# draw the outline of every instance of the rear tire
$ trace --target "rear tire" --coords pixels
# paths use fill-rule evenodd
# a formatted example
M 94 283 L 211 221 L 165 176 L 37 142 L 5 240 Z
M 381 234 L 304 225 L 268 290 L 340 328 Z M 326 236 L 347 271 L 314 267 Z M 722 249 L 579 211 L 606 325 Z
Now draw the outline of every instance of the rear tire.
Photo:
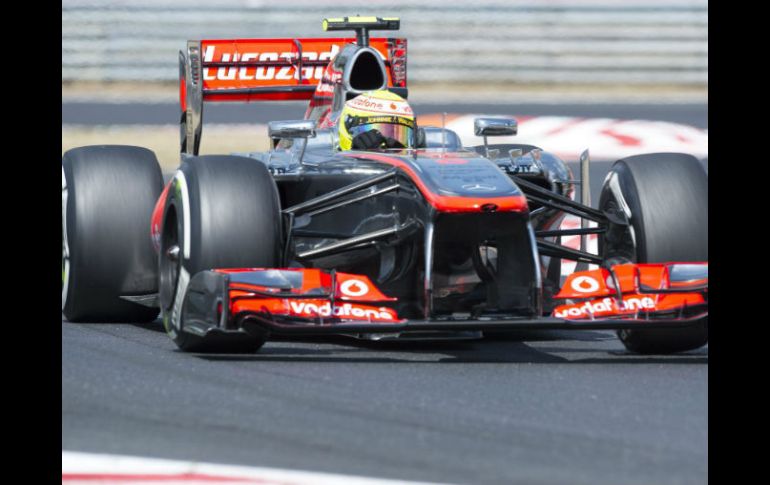
M 157 258 L 152 246 L 150 235 L 151 213 L 162 190 L 163 182 L 160 167 L 153 152 L 144 148 L 128 146 L 89 146 L 68 150 L 62 157 L 62 312 L 71 322 L 146 322 L 154 320 L 158 314 L 158 310 L 121 299 L 120 295 L 144 295 L 157 293 Z
M 674 153 L 657 153 L 629 157 L 615 162 L 604 182 L 599 201 L 600 211 L 615 207 L 627 207 L 632 230 L 619 240 L 609 241 L 602 236 L 599 241 L 600 254 L 612 262 L 634 262 L 643 263 L 708 261 L 708 178 L 702 166 L 694 156 Z M 708 321 L 696 326 L 679 329 L 651 330 L 622 330 L 618 332 L 619 339 L 629 351 L 645 354 L 666 354 L 696 349 L 708 343 Z
M 176 173 L 165 205 L 161 235 L 160 268 L 160 299 L 164 325 L 168 334 L 181 350 L 197 352 L 254 352 L 264 344 L 266 336 L 245 334 L 214 334 L 204 337 L 186 332 L 181 317 L 181 305 L 190 279 L 200 271 L 218 268 L 276 267 L 280 265 L 282 230 L 279 196 L 275 182 L 266 167 L 256 160 L 234 156 L 207 155 L 188 159 Z M 179 248 L 178 257 L 172 257 L 171 250 L 175 247 Z

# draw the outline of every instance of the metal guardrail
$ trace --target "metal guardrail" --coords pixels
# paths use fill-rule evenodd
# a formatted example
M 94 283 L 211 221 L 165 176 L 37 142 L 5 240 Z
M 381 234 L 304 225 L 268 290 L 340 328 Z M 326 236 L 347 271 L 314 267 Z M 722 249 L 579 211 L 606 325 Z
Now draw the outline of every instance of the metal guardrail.
M 708 0 L 554 0 L 546 2 L 508 0 L 424 0 L 417 5 L 401 0 L 370 0 L 365 7 L 351 0 L 286 0 L 277 3 L 258 0 L 190 0 L 184 1 L 62 0 L 62 81 L 92 80 L 109 81 L 131 80 L 172 81 L 178 77 L 177 53 L 188 39 L 227 37 L 323 37 L 321 18 L 358 14 L 402 17 L 401 35 L 409 38 L 409 81 L 473 82 L 478 80 L 504 82 L 573 83 L 684 84 L 704 86 L 708 84 Z

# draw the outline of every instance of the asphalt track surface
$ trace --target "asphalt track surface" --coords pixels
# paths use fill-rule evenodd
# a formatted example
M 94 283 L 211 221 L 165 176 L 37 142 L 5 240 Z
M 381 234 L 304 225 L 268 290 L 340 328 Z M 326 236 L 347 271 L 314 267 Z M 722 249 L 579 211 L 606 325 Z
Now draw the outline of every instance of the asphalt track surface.
M 700 484 L 708 481 L 708 347 L 674 356 L 639 356 L 627 353 L 612 332 L 526 332 L 502 339 L 460 342 L 362 342 L 342 337 L 317 340 L 269 342 L 254 355 L 184 354 L 164 335 L 160 324 L 75 324 L 62 320 L 62 449 L 234 464 L 334 472 L 388 478 L 458 483 L 599 484 Z M 598 163 L 592 171 L 593 198 L 609 165 Z

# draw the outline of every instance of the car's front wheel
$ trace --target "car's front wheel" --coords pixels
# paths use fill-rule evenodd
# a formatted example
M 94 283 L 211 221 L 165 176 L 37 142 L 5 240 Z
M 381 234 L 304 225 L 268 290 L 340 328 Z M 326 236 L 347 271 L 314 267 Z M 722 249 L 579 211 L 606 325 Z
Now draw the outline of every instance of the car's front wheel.
M 697 262 L 708 261 L 708 176 L 698 160 L 690 155 L 674 153 L 658 153 L 633 156 L 617 161 L 611 169 L 602 187 L 599 203 L 600 210 L 622 210 L 632 223 L 623 236 L 608 239 L 606 234 L 599 239 L 600 254 L 613 263 L 635 262 L 642 263 L 677 262 Z M 626 348 L 633 352 L 648 354 L 660 354 L 680 352 L 698 348 L 708 343 L 708 324 L 705 322 L 688 328 L 655 330 L 636 329 L 619 331 L 618 336 Z
M 209 155 L 189 158 L 175 174 L 164 209 L 159 260 L 160 300 L 165 330 L 181 350 L 202 352 L 215 351 L 229 352 L 256 351 L 265 341 L 264 336 L 244 334 L 218 334 L 205 337 L 186 331 L 182 315 L 182 303 L 190 280 L 198 272 L 209 269 L 226 268 L 276 267 L 280 264 L 282 232 L 279 196 L 275 182 L 266 167 L 256 160 L 234 156 Z

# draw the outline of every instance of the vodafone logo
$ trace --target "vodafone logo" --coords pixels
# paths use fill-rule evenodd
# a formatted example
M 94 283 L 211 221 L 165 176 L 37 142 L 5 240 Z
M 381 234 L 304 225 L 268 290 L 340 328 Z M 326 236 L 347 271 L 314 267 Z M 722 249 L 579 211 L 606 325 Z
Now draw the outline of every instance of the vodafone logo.
M 558 318 L 575 318 L 584 317 L 591 315 L 603 316 L 604 315 L 643 310 L 656 310 L 655 301 L 649 297 L 632 297 L 621 301 L 619 305 L 612 298 L 606 298 L 592 302 L 586 302 L 580 305 L 561 307 L 554 312 L 554 316 Z
M 599 284 L 597 280 L 591 277 L 585 276 L 580 276 L 575 278 L 574 278 L 570 285 L 573 290 L 580 293 L 593 293 L 599 289 Z
M 356 107 L 366 108 L 374 110 L 383 110 L 384 106 L 382 103 L 374 101 L 369 98 L 365 96 L 358 96 L 352 100 L 351 104 Z
M 369 292 L 369 288 L 367 284 L 362 281 L 355 279 L 351 279 L 344 282 L 340 285 L 340 291 L 343 295 L 353 297 L 361 297 Z
M 379 308 L 363 307 L 356 306 L 348 303 L 332 308 L 331 304 L 327 302 L 319 305 L 311 303 L 290 301 L 289 303 L 292 314 L 300 316 L 311 317 L 328 317 L 332 316 L 344 318 L 381 321 L 394 321 L 395 317 L 388 308 L 383 307 Z
M 408 115 L 410 116 L 414 114 L 408 103 L 394 100 L 389 102 L 384 102 L 373 97 L 365 95 L 360 95 L 352 100 L 348 101 L 347 105 L 357 109 L 369 111 L 374 113 L 389 114 Z

